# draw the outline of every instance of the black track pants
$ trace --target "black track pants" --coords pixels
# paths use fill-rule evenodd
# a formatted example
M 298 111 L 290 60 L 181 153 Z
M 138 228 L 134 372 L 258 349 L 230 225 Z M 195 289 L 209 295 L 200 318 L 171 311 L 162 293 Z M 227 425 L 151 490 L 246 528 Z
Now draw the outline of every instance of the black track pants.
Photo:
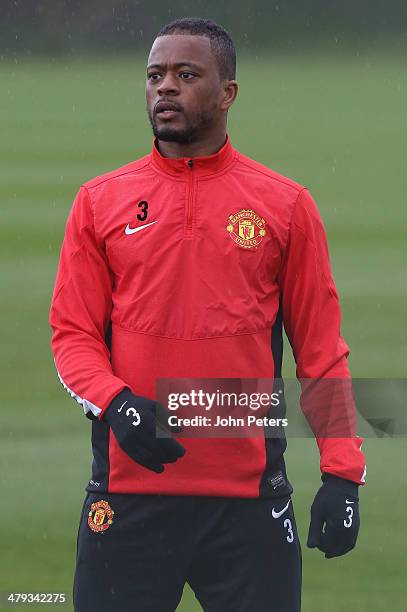
M 291 498 L 269 499 L 248 499 L 87 493 L 83 507 L 78 536 L 77 562 L 74 584 L 74 612 L 173 612 L 180 601 L 185 583 L 189 583 L 205 612 L 299 612 L 301 587 L 301 550 L 296 527 Z

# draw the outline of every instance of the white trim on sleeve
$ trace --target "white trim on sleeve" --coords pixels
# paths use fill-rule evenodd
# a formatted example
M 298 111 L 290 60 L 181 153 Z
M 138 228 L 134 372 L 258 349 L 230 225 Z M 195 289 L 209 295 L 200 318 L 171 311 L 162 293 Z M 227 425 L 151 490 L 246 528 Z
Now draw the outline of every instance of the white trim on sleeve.
M 89 412 L 92 412 L 97 418 L 103 410 L 88 400 L 84 398 L 79 397 L 73 390 L 68 387 L 62 378 L 57 368 L 56 369 L 59 380 L 64 388 L 71 396 L 73 398 L 81 405 L 82 405 L 85 415 Z

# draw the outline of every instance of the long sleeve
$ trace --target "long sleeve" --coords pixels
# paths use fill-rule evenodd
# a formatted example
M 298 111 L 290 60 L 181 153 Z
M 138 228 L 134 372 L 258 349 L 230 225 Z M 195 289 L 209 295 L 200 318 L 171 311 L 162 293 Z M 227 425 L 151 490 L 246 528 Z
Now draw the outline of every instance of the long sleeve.
M 51 344 L 59 379 L 65 388 L 83 407 L 85 414 L 90 412 L 96 417 L 100 418 L 112 399 L 127 385 L 113 374 L 110 361 L 110 354 L 105 341 L 106 332 L 109 325 L 112 306 L 112 279 L 104 249 L 103 240 L 95 233 L 94 216 L 88 190 L 82 186 L 75 200 L 67 221 L 50 311 L 50 324 L 53 331 Z
M 317 206 L 307 190 L 303 189 L 299 194 L 292 215 L 287 246 L 284 255 L 279 279 L 282 301 L 284 326 L 293 350 L 297 368 L 296 373 L 302 384 L 301 405 L 307 417 L 307 407 L 313 404 L 313 420 L 321 425 L 325 418 L 335 422 L 339 432 L 342 417 L 346 422 L 351 421 L 349 432 L 354 428 L 355 412 L 350 387 L 350 375 L 347 363 L 349 349 L 340 332 L 340 310 L 338 296 L 332 275 L 325 231 Z M 320 467 L 322 471 L 362 484 L 365 476 L 365 460 L 361 447 L 363 440 L 355 435 L 342 434 L 338 437 L 316 433 L 316 439 L 320 453 Z M 321 385 L 317 381 L 333 379 L 322 393 L 322 397 L 331 397 L 335 406 L 323 406 L 321 402 Z M 317 403 L 308 401 L 312 388 L 319 393 Z M 341 397 L 343 401 L 343 408 L 348 414 L 341 414 Z M 315 416 L 316 406 L 319 413 Z

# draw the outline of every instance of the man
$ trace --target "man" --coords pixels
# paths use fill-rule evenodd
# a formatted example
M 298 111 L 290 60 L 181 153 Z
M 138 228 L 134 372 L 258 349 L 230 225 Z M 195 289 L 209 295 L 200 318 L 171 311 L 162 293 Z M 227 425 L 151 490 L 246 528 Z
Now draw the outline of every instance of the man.
M 92 419 L 93 468 L 79 526 L 74 601 L 77 612 L 112 611 L 168 612 L 176 609 L 187 581 L 206 612 L 292 612 L 300 610 L 301 554 L 283 455 L 286 445 L 285 438 L 194 438 L 156 435 L 169 431 L 168 415 L 156 399 L 156 381 L 161 378 L 271 379 L 281 375 L 281 325 L 283 321 L 295 355 L 298 378 L 350 379 L 346 361 L 349 350 L 340 334 L 340 313 L 321 218 L 307 189 L 235 151 L 227 135 L 227 114 L 237 95 L 234 44 L 224 29 L 211 21 L 186 18 L 164 26 L 154 42 L 148 59 L 146 93 L 148 115 L 156 138 L 150 155 L 82 185 L 68 219 L 51 309 L 52 345 L 60 381 Z M 365 464 L 358 437 L 319 437 L 323 483 L 312 506 L 308 546 L 319 548 L 328 557 L 342 555 L 354 547 L 359 527 L 358 486 L 363 483 Z

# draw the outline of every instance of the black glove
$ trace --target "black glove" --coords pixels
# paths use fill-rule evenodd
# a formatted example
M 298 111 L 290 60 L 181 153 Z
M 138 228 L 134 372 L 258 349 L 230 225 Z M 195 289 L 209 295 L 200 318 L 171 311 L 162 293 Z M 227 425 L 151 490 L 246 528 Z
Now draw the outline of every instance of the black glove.
M 103 417 L 109 424 L 121 449 L 137 463 L 157 473 L 163 473 L 165 463 L 172 463 L 185 454 L 185 449 L 173 438 L 168 436 L 170 431 L 179 432 L 179 428 L 169 428 L 168 423 L 168 415 L 161 404 L 141 396 L 133 395 L 129 389 L 124 389 L 111 402 Z M 160 430 L 166 437 L 156 437 Z
M 311 508 L 311 519 L 307 543 L 308 548 L 317 548 L 325 553 L 325 557 L 329 558 L 344 555 L 355 547 L 360 525 L 358 489 L 359 485 L 351 481 L 334 476 L 325 472 L 322 476 L 323 483 L 316 495 Z

